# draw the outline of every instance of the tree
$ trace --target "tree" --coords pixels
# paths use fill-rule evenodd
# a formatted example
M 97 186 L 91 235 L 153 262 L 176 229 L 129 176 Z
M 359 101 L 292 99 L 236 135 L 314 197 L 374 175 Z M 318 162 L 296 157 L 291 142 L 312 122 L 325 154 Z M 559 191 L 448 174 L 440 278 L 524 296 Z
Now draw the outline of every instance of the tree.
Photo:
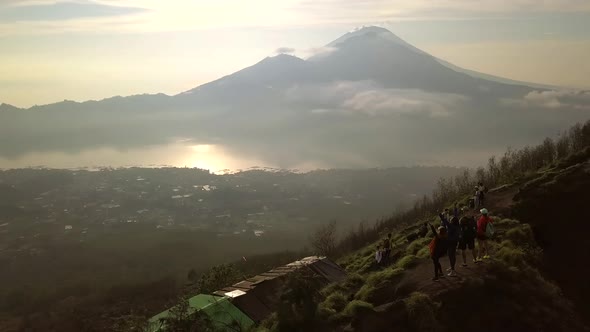
M 191 282 L 193 283 L 197 281 L 197 274 L 195 270 L 193 269 L 192 269 L 188 272 L 187 277 L 187 279 Z
M 188 332 L 214 332 L 215 329 L 209 317 L 200 311 L 190 308 L 189 303 L 187 299 L 182 299 L 176 306 L 171 309 L 169 316 L 161 319 L 157 324 L 161 324 L 161 326 L 165 326 L 167 331 Z
M 211 293 L 233 284 L 243 279 L 243 275 L 237 268 L 230 264 L 224 264 L 215 266 L 208 271 L 201 275 L 201 276 L 197 282 L 197 291 L 201 293 Z
M 279 307 L 277 312 L 278 324 L 278 331 L 284 332 L 324 330 L 318 328 L 321 323 L 317 316 L 318 303 L 321 299 L 320 290 L 324 284 L 320 278 L 309 270 L 304 267 L 299 270 L 291 273 L 285 283 L 280 299 Z
M 336 221 L 332 221 L 325 225 L 320 226 L 317 230 L 311 237 L 310 241 L 313 248 L 318 255 L 327 256 L 332 256 L 335 252 L 337 241 L 337 236 Z

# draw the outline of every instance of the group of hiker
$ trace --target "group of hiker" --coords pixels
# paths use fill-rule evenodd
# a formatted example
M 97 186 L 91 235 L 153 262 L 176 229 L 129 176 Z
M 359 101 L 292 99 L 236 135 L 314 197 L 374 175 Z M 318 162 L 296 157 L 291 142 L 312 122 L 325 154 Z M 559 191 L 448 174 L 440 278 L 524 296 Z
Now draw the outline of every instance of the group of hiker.
M 487 243 L 488 239 L 494 234 L 493 222 L 486 208 L 480 209 L 481 216 L 476 221 L 474 216 L 470 216 L 467 208 L 458 209 L 456 205 L 452 214 L 446 208 L 443 213 L 439 214 L 441 225 L 436 229 L 432 224 L 430 227 L 434 235 L 432 240 L 429 245 L 430 252 L 434 267 L 434 275 L 433 280 L 437 281 L 445 276 L 441 266 L 440 259 L 448 254 L 450 266 L 447 270 L 448 272 L 447 276 L 456 276 L 456 252 L 457 248 L 461 250 L 462 260 L 462 267 L 468 266 L 467 261 L 467 250 L 471 251 L 473 259 L 473 263 L 477 264 L 486 259 L 490 259 Z M 475 245 L 476 239 L 478 243 L 478 251 L 476 254 Z
M 452 212 L 447 207 L 439 216 L 441 223 L 438 228 L 426 223 L 422 224 L 417 231 L 407 236 L 408 243 L 427 236 L 429 227 L 433 234 L 433 238 L 429 245 L 430 254 L 434 267 L 434 282 L 440 278 L 457 276 L 456 270 L 457 256 L 457 249 L 461 250 L 462 266 L 467 268 L 467 251 L 471 252 L 473 263 L 478 264 L 484 260 L 490 258 L 487 244 L 487 240 L 494 234 L 493 222 L 489 215 L 488 209 L 484 208 L 486 187 L 480 182 L 475 188 L 475 194 L 469 202 L 469 206 L 465 206 L 459 209 L 456 203 Z M 390 232 L 377 247 L 375 254 L 375 260 L 378 266 L 388 265 L 391 259 L 392 245 L 392 235 Z M 447 273 L 443 272 L 440 259 L 448 254 L 450 264 Z M 476 219 L 472 209 L 478 209 L 481 215 Z M 475 246 L 476 240 L 478 244 L 477 253 Z

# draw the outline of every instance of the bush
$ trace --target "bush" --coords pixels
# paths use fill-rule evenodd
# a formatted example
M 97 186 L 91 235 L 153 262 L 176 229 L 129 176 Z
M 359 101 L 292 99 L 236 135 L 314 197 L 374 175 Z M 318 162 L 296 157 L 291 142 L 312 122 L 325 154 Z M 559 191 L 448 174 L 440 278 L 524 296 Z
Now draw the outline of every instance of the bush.
M 428 295 L 418 292 L 414 292 L 407 298 L 404 301 L 408 314 L 409 324 L 413 329 L 415 331 L 436 331 L 440 330 L 440 325 L 437 319 L 437 312 L 440 306 L 440 304 L 433 302 Z
M 518 227 L 511 228 L 506 232 L 505 237 L 509 240 L 520 245 L 528 244 L 529 245 L 535 243 L 534 235 L 531 227 L 527 224 L 523 224 Z
M 416 257 L 420 258 L 421 259 L 425 259 L 430 257 L 430 249 L 427 247 L 423 247 L 425 248 L 420 249 L 416 255 Z
M 372 253 L 364 256 L 360 255 L 354 256 L 352 261 L 351 261 L 349 265 L 346 266 L 346 271 L 350 273 L 354 273 L 365 272 L 371 269 L 372 266 L 374 266 L 375 262 L 373 254 Z
M 349 294 L 354 293 L 365 283 L 365 278 L 359 274 L 355 273 L 349 273 L 345 279 L 339 282 L 330 284 L 321 290 L 321 294 L 327 297 L 336 292 L 349 293 Z
M 336 292 L 331 294 L 326 298 L 322 304 L 322 306 L 328 308 L 332 309 L 337 312 L 342 311 L 346 306 L 348 302 L 346 295 L 341 292 Z
M 504 245 L 498 250 L 496 254 L 498 258 L 509 266 L 518 267 L 525 263 L 526 256 L 523 250 L 510 245 Z M 503 244 L 512 243 L 509 241 L 503 241 Z
M 426 238 L 421 238 L 416 240 L 409 244 L 405 252 L 409 255 L 415 255 L 426 246 L 427 248 L 432 239 L 429 237 L 424 237 Z
M 383 288 L 390 286 L 395 282 L 400 279 L 403 274 L 404 270 L 400 268 L 388 268 L 381 271 L 373 273 L 367 277 L 366 281 L 363 285 L 355 295 L 354 298 L 366 301 L 373 299 Z
M 345 287 L 348 289 L 361 287 L 364 282 L 365 282 L 365 278 L 362 275 L 354 273 L 350 273 L 352 274 L 348 274 L 343 282 Z
M 521 223 L 520 222 L 516 220 L 510 219 L 502 219 L 494 221 L 494 225 L 497 226 L 499 226 L 512 227 L 517 225 Z
M 374 285 L 365 284 L 360 288 L 354 296 L 355 299 L 365 300 L 366 301 L 370 299 L 376 292 L 376 289 Z
M 363 310 L 373 310 L 373 305 L 367 302 L 359 300 L 354 300 L 347 304 L 343 311 L 343 315 L 347 317 L 353 317 L 357 315 Z
M 385 281 L 393 280 L 394 279 L 402 274 L 404 270 L 400 268 L 396 268 L 390 267 L 380 271 L 376 272 L 369 275 L 366 280 L 366 284 L 377 285 Z
M 407 269 L 412 267 L 416 265 L 418 261 L 418 260 L 417 256 L 413 255 L 407 255 L 399 260 L 396 264 L 396 267 L 404 269 Z

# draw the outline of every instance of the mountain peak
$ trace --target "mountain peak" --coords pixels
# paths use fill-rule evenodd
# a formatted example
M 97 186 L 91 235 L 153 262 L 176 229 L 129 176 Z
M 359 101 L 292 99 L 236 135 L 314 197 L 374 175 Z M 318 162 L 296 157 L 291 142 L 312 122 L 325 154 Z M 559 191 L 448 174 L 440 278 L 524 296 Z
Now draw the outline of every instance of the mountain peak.
M 259 62 L 262 63 L 276 63 L 295 62 L 301 62 L 305 60 L 289 54 L 283 53 L 275 55 L 267 57 L 261 61 Z
M 385 28 L 377 26 L 359 26 L 361 27 L 357 27 L 350 31 L 349 33 L 366 32 L 384 32 L 393 34 L 392 32 Z
M 14 106 L 9 104 L 4 103 L 0 103 L 0 111 L 11 111 L 20 110 L 20 108 Z
M 352 30 L 341 37 L 327 45 L 333 47 L 334 47 L 347 41 L 354 38 L 375 38 L 382 39 L 386 41 L 393 42 L 407 46 L 407 43 L 393 33 L 388 29 L 376 26 L 362 26 Z

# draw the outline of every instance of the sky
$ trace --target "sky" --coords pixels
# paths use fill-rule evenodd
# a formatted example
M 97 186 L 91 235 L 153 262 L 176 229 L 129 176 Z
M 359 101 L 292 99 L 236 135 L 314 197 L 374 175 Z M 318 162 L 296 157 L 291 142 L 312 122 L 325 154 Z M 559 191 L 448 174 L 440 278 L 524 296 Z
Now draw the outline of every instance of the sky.
M 517 80 L 590 90 L 590 0 L 396 0 L 165 0 L 0 0 L 0 102 L 22 107 L 45 104 L 65 100 L 98 100 L 112 96 L 151 93 L 177 94 L 251 65 L 282 50 L 291 49 L 295 55 L 304 58 L 353 28 L 364 25 L 376 25 L 384 27 L 418 48 L 461 67 Z

